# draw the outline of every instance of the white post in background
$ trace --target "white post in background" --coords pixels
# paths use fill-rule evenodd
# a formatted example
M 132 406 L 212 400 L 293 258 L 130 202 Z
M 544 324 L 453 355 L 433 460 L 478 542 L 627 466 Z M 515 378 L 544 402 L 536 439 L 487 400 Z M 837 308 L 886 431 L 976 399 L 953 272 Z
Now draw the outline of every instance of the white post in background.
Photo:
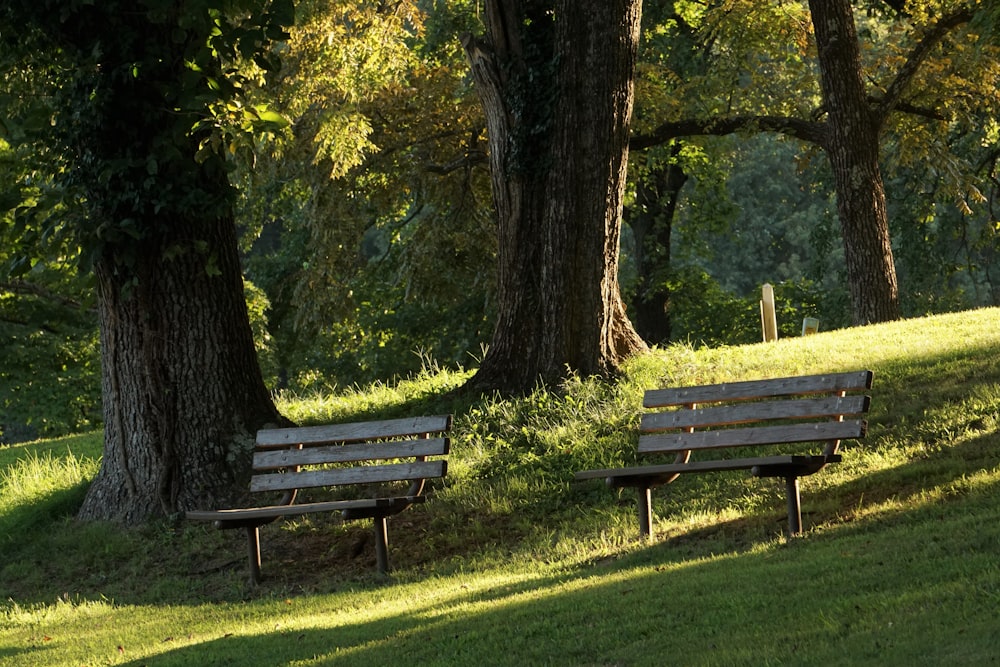
M 773 288 L 770 284 L 764 283 L 762 290 L 762 299 L 760 303 L 763 334 L 763 338 L 764 342 L 769 342 L 776 341 L 778 337 L 777 330 L 775 307 Z

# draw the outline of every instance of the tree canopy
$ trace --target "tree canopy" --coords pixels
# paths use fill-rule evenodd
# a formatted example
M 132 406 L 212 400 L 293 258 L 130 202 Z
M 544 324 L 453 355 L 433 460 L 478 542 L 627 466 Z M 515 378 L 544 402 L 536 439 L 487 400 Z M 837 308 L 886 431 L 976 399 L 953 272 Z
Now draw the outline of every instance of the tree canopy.
M 765 130 L 783 133 L 820 146 L 834 164 L 849 284 L 852 290 L 855 323 L 897 318 L 900 312 L 879 159 L 882 133 L 888 130 L 907 141 L 925 140 L 924 153 L 949 132 L 996 109 L 995 100 L 983 100 L 972 107 L 952 102 L 956 96 L 941 96 L 941 90 L 994 93 L 990 80 L 996 57 L 983 21 L 973 22 L 982 12 L 977 3 L 912 4 L 905 15 L 895 8 L 863 17 L 858 32 L 850 2 L 810 4 L 774 5 L 767 3 L 744 2 L 695 5 L 677 3 L 662 23 L 663 30 L 698 35 L 698 43 L 710 52 L 722 54 L 703 77 L 658 76 L 654 78 L 698 107 L 695 113 L 681 104 L 663 108 L 672 117 L 633 138 L 633 149 L 653 146 L 679 137 Z M 956 196 L 968 197 L 968 179 L 951 178 Z
M 788 319 L 817 313 L 833 326 L 996 302 L 998 57 L 994 5 L 975 2 L 727 2 L 646 1 L 641 24 L 636 2 L 386 2 L 291 0 L 154 0 L 98 3 L 13 0 L 0 7 L 0 263 L 0 328 L 19 349 L 33 327 L 67 338 L 50 357 L 69 364 L 102 356 L 103 418 L 84 400 L 66 429 L 104 420 L 108 449 L 86 515 L 131 519 L 219 500 L 245 468 L 247 436 L 264 423 L 280 422 L 268 392 L 391 378 L 435 363 L 478 366 L 475 389 L 525 389 L 575 373 L 607 373 L 642 344 L 629 321 L 652 343 L 689 340 L 718 344 L 754 341 L 758 282 L 775 281 Z M 21 407 L 0 415 L 0 431 L 25 418 Z M 61 313 L 66 329 L 42 323 L 41 312 Z M 99 322 L 100 350 L 85 332 Z M 267 354 L 263 378 L 254 348 Z M 252 295 L 253 330 L 244 295 Z

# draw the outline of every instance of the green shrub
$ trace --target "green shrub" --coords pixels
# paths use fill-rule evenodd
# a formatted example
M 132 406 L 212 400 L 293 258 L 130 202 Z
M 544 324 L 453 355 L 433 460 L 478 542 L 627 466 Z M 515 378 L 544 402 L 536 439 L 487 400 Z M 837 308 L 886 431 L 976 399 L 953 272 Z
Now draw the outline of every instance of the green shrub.
M 0 291 L 0 444 L 22 441 L 91 429 L 101 421 L 100 362 L 96 316 L 92 309 L 62 300 L 36 295 Z

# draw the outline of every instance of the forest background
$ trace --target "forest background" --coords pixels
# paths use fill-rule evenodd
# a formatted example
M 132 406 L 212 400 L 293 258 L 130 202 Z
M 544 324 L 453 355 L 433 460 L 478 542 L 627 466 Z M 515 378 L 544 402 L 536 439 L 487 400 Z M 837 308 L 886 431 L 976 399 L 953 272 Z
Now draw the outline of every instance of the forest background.
M 493 328 L 497 245 L 484 119 L 458 34 L 481 31 L 481 3 L 473 1 L 305 2 L 296 4 L 296 23 L 275 53 L 281 65 L 251 59 L 241 63 L 256 138 L 229 145 L 230 177 L 240 194 L 237 210 L 248 303 L 265 381 L 272 390 L 302 393 L 402 377 L 429 367 L 474 367 L 483 356 Z M 717 137 L 707 133 L 653 142 L 631 153 L 619 279 L 630 314 L 647 344 L 732 345 L 760 340 L 758 302 L 761 283 L 776 285 L 782 336 L 798 335 L 803 316 L 818 317 L 824 330 L 853 323 L 832 176 L 826 159 L 816 146 L 750 125 Z M 908 112 L 894 115 L 884 134 L 883 171 L 902 313 L 911 316 L 998 304 L 997 255 L 998 58 L 995 44 L 972 39 L 976 24 L 939 44 L 925 60 L 909 100 L 933 97 L 948 101 L 934 110 L 911 103 Z M 78 271 L 79 249 L 60 228 L 24 225 L 23 189 L 35 192 L 29 208 L 55 217 L 75 214 L 46 173 L 52 157 L 19 148 L 19 129 L 5 113 L 0 133 L 0 204 L 21 205 L 2 218 L 0 260 L 0 443 L 95 428 L 101 418 L 100 358 L 93 278 Z M 637 71 L 633 137 L 648 136 L 669 120 L 789 113 L 821 107 L 806 3 L 646 1 Z M 865 70 L 873 80 L 900 63 L 911 47 L 910 33 L 930 23 L 950 3 L 912 2 L 902 14 L 893 3 L 871 2 L 856 13 Z M 6 71 L 0 102 L 8 110 L 34 91 L 31 73 Z M 49 122 L 41 103 L 34 122 Z

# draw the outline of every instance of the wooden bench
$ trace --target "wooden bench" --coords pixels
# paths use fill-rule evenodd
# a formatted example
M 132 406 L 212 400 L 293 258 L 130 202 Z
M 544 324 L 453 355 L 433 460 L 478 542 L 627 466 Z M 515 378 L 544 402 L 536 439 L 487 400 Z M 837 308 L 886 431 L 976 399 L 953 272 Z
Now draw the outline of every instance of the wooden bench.
M 445 415 L 293 428 L 267 429 L 257 432 L 250 491 L 256 493 L 283 494 L 275 504 L 258 507 L 186 512 L 187 519 L 214 522 L 218 529 L 247 529 L 250 573 L 252 584 L 259 583 L 261 566 L 259 527 L 282 517 L 321 512 L 340 511 L 344 520 L 372 518 L 374 522 L 377 570 L 381 573 L 389 571 L 387 517 L 425 500 L 424 491 L 425 480 L 445 476 L 448 464 L 445 459 L 427 460 L 427 457 L 447 455 L 449 448 L 448 432 L 452 421 L 451 415 Z M 301 488 L 346 487 L 352 498 L 295 504 Z
M 799 477 L 816 473 L 830 463 L 840 462 L 839 441 L 860 438 L 866 435 L 870 396 L 847 394 L 872 388 L 873 372 L 862 371 L 654 390 L 645 392 L 643 407 L 655 411 L 642 414 L 638 450 L 641 455 L 674 454 L 674 462 L 613 469 L 576 472 L 577 480 L 604 478 L 611 488 L 635 487 L 638 494 L 638 514 L 641 533 L 652 539 L 651 488 L 672 482 L 682 473 L 700 473 L 746 469 L 758 477 L 781 477 L 785 479 L 789 534 L 799 534 L 802 528 Z M 779 454 L 759 455 L 773 446 L 792 443 L 822 443 L 822 451 L 806 454 L 785 452 L 801 449 L 805 446 L 782 447 Z M 694 451 L 701 456 L 709 459 L 691 460 Z M 754 448 L 748 453 L 738 448 Z

